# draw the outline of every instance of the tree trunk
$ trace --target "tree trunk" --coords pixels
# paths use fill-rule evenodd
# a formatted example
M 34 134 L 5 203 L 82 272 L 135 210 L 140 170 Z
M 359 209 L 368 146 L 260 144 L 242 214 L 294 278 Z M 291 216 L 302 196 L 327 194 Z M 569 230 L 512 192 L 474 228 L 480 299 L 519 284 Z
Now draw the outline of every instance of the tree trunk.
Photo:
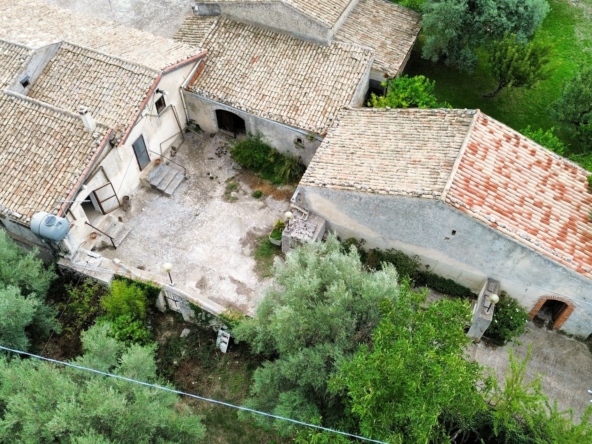
M 504 83 L 499 83 L 496 89 L 493 91 L 489 93 L 482 95 L 482 97 L 487 98 L 492 98 L 499 93 L 502 89 L 506 87 L 506 84 Z

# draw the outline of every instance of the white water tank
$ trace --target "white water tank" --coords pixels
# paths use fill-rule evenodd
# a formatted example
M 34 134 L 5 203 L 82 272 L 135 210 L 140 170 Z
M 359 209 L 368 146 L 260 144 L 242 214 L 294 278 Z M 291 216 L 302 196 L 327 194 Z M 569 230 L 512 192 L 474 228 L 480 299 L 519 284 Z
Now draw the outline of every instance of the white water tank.
M 70 225 L 67 219 L 55 216 L 45 212 L 40 212 L 33 215 L 30 225 L 31 231 L 35 234 L 47 240 L 58 243 L 64 239 L 68 233 L 70 228 Z

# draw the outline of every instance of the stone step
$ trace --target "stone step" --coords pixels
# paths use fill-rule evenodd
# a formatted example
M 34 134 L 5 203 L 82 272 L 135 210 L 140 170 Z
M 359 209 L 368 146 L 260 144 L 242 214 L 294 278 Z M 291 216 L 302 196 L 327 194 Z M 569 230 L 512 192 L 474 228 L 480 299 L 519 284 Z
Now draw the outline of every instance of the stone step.
M 149 174 L 147 178 L 147 180 L 153 188 L 155 188 L 163 177 L 170 169 L 169 167 L 164 164 L 161 163 L 161 164 L 152 170 Z
M 164 192 L 164 191 L 172 181 L 175 177 L 177 175 L 177 171 L 171 168 L 169 168 L 165 175 L 162 178 L 156 187 L 159 191 Z
M 182 173 L 178 172 L 177 173 L 173 179 L 164 191 L 164 194 L 168 196 L 172 196 L 175 190 L 178 188 L 185 178 L 185 177 Z
M 114 240 L 115 246 L 118 248 L 132 230 L 132 228 L 120 222 L 120 224 L 114 227 L 111 232 L 107 232 Z

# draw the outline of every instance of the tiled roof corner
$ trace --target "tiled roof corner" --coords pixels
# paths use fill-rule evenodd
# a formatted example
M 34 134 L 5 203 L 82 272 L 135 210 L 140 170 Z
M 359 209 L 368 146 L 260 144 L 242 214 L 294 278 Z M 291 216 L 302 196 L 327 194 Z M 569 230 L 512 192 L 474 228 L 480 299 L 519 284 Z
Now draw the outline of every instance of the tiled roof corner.
M 592 195 L 588 188 L 587 177 L 590 173 L 572 162 L 546 149 L 517 132 L 480 112 L 446 199 L 447 203 L 527 246 L 573 270 L 591 278 L 592 260 L 592 226 L 588 220 L 588 214 L 592 206 Z
M 340 28 L 335 36 L 335 40 L 359 44 L 373 48 L 376 53 L 373 68 L 391 77 L 398 75 L 407 59 L 420 31 L 421 15 L 413 10 L 403 7 L 387 0 L 360 0 Z
M 189 88 L 193 92 L 211 100 L 219 102 L 255 115 L 319 134 L 325 133 L 341 108 L 350 105 L 357 89 L 369 68 L 374 56 L 373 50 L 351 44 L 335 42 L 327 46 L 321 46 L 271 31 L 221 18 L 215 28 L 206 38 L 205 45 L 209 50 L 204 69 Z M 232 80 L 227 76 L 232 72 Z
M 80 118 L 75 115 L 14 93 L 0 92 L 0 172 L 0 176 L 3 180 L 0 189 L 0 212 L 27 223 L 35 212 L 42 211 L 51 212 L 59 208 L 59 200 L 66 198 L 97 151 L 109 130 L 104 125 L 98 125 L 93 133 L 87 132 Z
M 87 15 L 41 3 L 37 3 L 26 0 L 0 0 L 0 38 L 18 42 L 34 48 L 61 41 L 67 41 L 108 54 L 160 71 L 191 58 L 202 52 L 200 48 L 161 37 L 116 23 L 100 20 Z
M 471 110 L 431 109 L 397 109 L 347 108 L 341 112 L 313 158 L 300 183 L 304 186 L 321 187 L 370 193 L 439 199 L 448 179 L 475 112 Z

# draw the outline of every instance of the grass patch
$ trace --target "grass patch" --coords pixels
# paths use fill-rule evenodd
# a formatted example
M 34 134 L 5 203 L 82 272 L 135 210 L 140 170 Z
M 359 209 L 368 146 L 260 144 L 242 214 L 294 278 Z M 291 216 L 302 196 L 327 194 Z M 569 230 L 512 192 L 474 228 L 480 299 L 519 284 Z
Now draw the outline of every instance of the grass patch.
M 240 184 L 237 182 L 235 177 L 232 177 L 228 179 L 227 178 L 225 190 L 223 196 L 223 200 L 227 202 L 236 202 L 238 199 L 238 197 L 233 195 L 233 193 L 237 194 L 240 188 Z
M 272 276 L 272 271 L 271 271 L 275 257 L 281 253 L 281 248 L 271 243 L 268 236 L 262 236 L 256 239 L 256 246 L 254 252 L 254 256 L 256 263 L 256 272 L 263 278 Z
M 489 75 L 486 68 L 486 53 L 480 53 L 480 65 L 472 75 L 421 59 L 421 37 L 419 44 L 414 49 L 405 73 L 411 75 L 423 75 L 436 82 L 435 92 L 439 100 L 448 102 L 455 108 L 480 109 L 487 114 L 517 130 L 521 130 L 529 125 L 534 129 L 542 128 L 547 130 L 554 126 L 559 130 L 557 135 L 564 142 L 571 145 L 572 152 L 577 150 L 573 133 L 562 127 L 548 115 L 548 106 L 559 97 L 563 82 L 574 75 L 578 66 L 592 66 L 592 27 L 590 23 L 592 16 L 592 0 L 583 0 L 575 4 L 567 0 L 549 0 L 551 10 L 534 39 L 550 43 L 555 47 L 552 64 L 554 71 L 549 79 L 538 84 L 532 89 L 511 89 L 505 90 L 490 100 L 481 96 L 495 89 L 496 83 Z

